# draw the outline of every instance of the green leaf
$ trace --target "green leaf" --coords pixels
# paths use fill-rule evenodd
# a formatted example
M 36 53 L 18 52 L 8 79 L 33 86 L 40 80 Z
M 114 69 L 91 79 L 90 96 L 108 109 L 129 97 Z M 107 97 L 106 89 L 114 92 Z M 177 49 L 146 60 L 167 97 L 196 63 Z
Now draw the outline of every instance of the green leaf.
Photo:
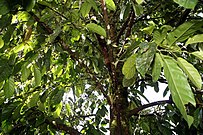
M 2 36 L 0 36 L 0 50 L 4 45 L 4 39 L 3 41 Z
M 0 15 L 4 15 L 8 13 L 10 11 L 9 4 L 7 0 L 0 0 L 0 7 L 1 7 L 0 11 Z
M 190 9 L 194 9 L 197 4 L 198 0 L 175 0 L 173 1 L 184 7 Z
M 95 11 L 98 11 L 98 8 L 95 0 L 87 0 L 88 3 L 92 6 Z
M 197 21 L 192 21 L 190 22 L 185 22 L 185 23 L 181 25 L 172 32 L 170 32 L 166 38 L 166 41 L 170 47 L 171 46 L 173 45 L 177 42 L 182 42 L 184 41 L 196 31 L 203 25 L 201 21 L 201 23 Z
M 102 36 L 106 37 L 106 33 L 105 29 L 98 25 L 94 23 L 90 23 L 85 26 L 89 29 L 89 30 L 94 32 Z
M 54 118 L 56 118 L 60 117 L 60 115 L 63 105 L 61 101 L 56 107 L 57 107 L 57 108 L 53 114 Z
M 4 81 L 5 80 L 10 76 L 11 72 L 12 71 L 10 66 L 7 64 L 9 63 L 7 59 L 3 58 L 0 58 L 0 64 L 1 62 L 0 67 L 0 82 Z
M 37 66 L 34 66 L 34 74 L 35 82 L 35 86 L 39 86 L 41 83 L 41 73 Z
M 113 0 L 105 0 L 107 7 L 111 10 L 115 11 L 116 9 L 116 8 L 115 4 Z
M 153 66 L 152 73 L 153 82 L 156 82 L 159 78 L 161 71 L 162 66 L 163 68 L 163 62 L 160 55 L 158 54 L 160 53 L 156 53 Z
M 56 89 L 51 93 L 50 97 L 50 101 L 52 105 L 56 105 L 60 103 L 63 97 L 64 93 L 65 93 L 63 89 Z
M 133 4 L 133 9 L 136 16 L 141 16 L 139 15 L 143 14 L 143 7 L 142 6 L 137 4 Z
M 135 1 L 139 4 L 141 4 L 145 1 L 143 0 L 137 0 Z
M 136 77 L 130 78 L 132 79 L 126 79 L 124 76 L 122 84 L 124 88 L 125 87 L 129 87 L 133 85 L 136 81 Z
M 142 29 L 140 29 L 146 33 L 146 34 L 150 34 L 151 35 L 155 28 L 155 24 L 152 20 L 151 22 L 150 20 L 149 25 L 151 25 Z
M 161 46 L 161 44 L 164 39 L 167 35 L 167 31 L 172 30 L 172 27 L 169 25 L 166 25 L 162 26 L 159 30 L 155 30 L 153 33 L 153 39 L 154 39 L 156 44 L 160 46 Z
M 172 97 L 173 100 L 176 106 L 177 106 L 184 118 L 187 122 L 189 126 L 190 127 L 193 122 L 193 117 L 192 117 L 188 115 L 187 114 L 185 106 L 186 104 L 190 103 L 195 106 L 196 106 L 196 102 L 195 101 L 194 96 L 191 89 L 186 77 L 183 72 L 178 66 L 176 61 L 172 58 L 168 56 L 167 58 L 167 56 L 163 58 L 164 64 L 164 74 L 168 82 L 168 86 L 170 90 Z
M 14 53 L 17 53 L 23 50 L 25 46 L 24 42 L 23 44 L 22 42 L 21 44 L 16 46 L 16 47 L 13 48 Z
M 202 85 L 202 80 L 200 75 L 196 68 L 191 64 L 187 62 L 187 61 L 182 58 L 178 57 L 177 60 L 178 64 L 188 76 L 189 78 L 195 86 L 199 89 L 201 89 Z
M 34 93 L 32 93 L 34 94 L 30 97 L 28 105 L 30 106 L 28 107 L 33 107 L 37 105 L 37 103 L 39 100 L 39 93 L 40 95 L 39 91 Z
M 87 15 L 88 15 L 90 11 L 92 6 L 91 5 L 89 2 L 84 2 L 81 6 L 81 7 L 80 11 L 83 17 L 87 17 Z
M 192 52 L 191 54 L 197 57 L 202 60 L 203 60 L 203 52 L 201 51 L 194 51 L 196 52 Z
M 30 11 L 34 8 L 36 1 L 37 0 L 23 0 L 22 2 L 22 6 L 29 12 Z
M 2 107 L 1 118 L 2 121 L 6 120 L 10 118 L 14 110 L 21 102 L 19 101 L 14 101 L 10 103 L 5 105 L 5 106 Z
M 136 67 L 139 73 L 144 77 L 150 66 L 153 60 L 154 56 L 156 52 L 156 44 L 154 43 L 141 43 L 140 45 L 141 50 L 139 52 L 136 59 Z M 141 48 L 142 47 L 143 45 L 143 48 Z
M 21 81 L 25 82 L 23 81 L 26 81 L 29 76 L 31 72 L 29 68 L 26 67 L 28 66 L 23 66 L 22 69 L 21 74 L 22 72 Z M 26 63 L 25 65 L 27 65 Z
M 136 60 L 136 54 L 134 54 L 130 56 L 125 62 L 122 69 L 122 73 L 123 73 L 126 79 L 130 79 L 133 78 L 136 72 L 136 67 L 135 66 L 136 62 L 135 64 Z
M 200 35 L 196 35 L 191 38 L 188 39 L 186 43 L 186 45 L 190 44 L 203 42 L 203 34 L 198 34 Z
M 194 115 L 194 120 L 193 125 L 197 128 L 199 127 L 197 126 L 201 123 L 202 119 L 202 109 L 199 108 L 195 110 Z
M 13 96 L 14 92 L 14 88 L 15 86 L 14 81 L 14 77 L 12 76 L 10 77 L 9 78 L 6 82 L 4 86 L 4 94 L 6 98 L 9 98 Z

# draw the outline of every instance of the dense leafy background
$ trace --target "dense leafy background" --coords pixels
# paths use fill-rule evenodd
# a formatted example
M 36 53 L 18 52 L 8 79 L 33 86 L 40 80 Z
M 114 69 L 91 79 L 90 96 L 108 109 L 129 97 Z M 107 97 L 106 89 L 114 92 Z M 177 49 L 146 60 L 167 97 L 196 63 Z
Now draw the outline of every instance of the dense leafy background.
M 1 134 L 64 134 L 93 134 L 97 135 L 110 133 L 118 135 L 123 134 L 164 134 L 168 135 L 175 134 L 202 134 L 203 129 L 202 112 L 202 78 L 203 70 L 202 66 L 203 56 L 203 25 L 202 21 L 203 2 L 196 0 L 105 0 L 107 2 L 96 0 L 0 0 L 0 108 Z M 144 105 L 141 102 L 140 97 L 147 99 L 143 94 L 147 86 L 153 87 L 159 93 L 159 83 L 165 83 L 167 87 L 163 94 L 172 93 L 169 100 L 155 102 Z

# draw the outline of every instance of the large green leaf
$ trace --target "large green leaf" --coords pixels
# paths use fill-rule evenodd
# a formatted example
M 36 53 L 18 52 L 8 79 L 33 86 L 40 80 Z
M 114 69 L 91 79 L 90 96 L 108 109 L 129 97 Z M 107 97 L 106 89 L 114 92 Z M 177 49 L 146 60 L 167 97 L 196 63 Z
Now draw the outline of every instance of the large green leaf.
M 196 35 L 191 38 L 188 39 L 186 43 L 186 45 L 190 44 L 203 42 L 203 34 L 198 34 L 200 35 Z
M 14 92 L 14 85 L 15 87 L 14 81 L 14 77 L 12 76 L 10 77 L 9 78 L 6 82 L 4 86 L 4 94 L 6 98 L 9 98 L 13 96 Z
M 105 29 L 98 25 L 94 23 L 90 23 L 86 25 L 87 28 L 92 31 L 102 36 L 106 37 L 106 33 Z
M 187 122 L 190 127 L 193 122 L 193 117 L 192 117 L 188 115 L 187 114 L 185 106 L 186 104 L 190 103 L 195 106 L 196 106 L 196 102 L 195 101 L 194 96 L 191 89 L 186 77 L 183 72 L 178 66 L 176 61 L 172 58 L 168 56 L 167 56 L 163 58 L 164 64 L 164 74 L 168 82 L 168 86 L 170 90 L 172 97 L 173 100 L 176 106 L 177 106 L 184 118 Z
M 194 51 L 196 52 L 192 52 L 191 54 L 197 57 L 202 60 L 203 60 L 203 52 L 201 51 Z
M 159 78 L 161 71 L 162 66 L 163 68 L 163 62 L 159 53 L 156 53 L 153 66 L 152 73 L 152 77 L 154 82 L 156 82 Z
M 110 10 L 114 10 L 115 12 L 116 8 L 115 4 L 113 0 L 105 0 L 107 6 Z
M 175 44 L 177 42 L 182 42 L 186 40 L 190 36 L 196 31 L 203 25 L 202 22 L 194 21 L 190 21 L 192 22 L 185 22 L 185 23 L 181 25 L 172 32 L 170 32 L 166 38 L 166 41 L 169 46 L 171 46 Z
M 156 44 L 154 43 L 141 43 L 140 46 L 141 50 L 140 50 L 136 59 L 136 67 L 139 73 L 144 77 L 150 66 L 153 60 L 154 56 L 156 52 Z
M 194 9 L 197 4 L 198 0 L 174 0 L 175 2 L 184 7 L 190 9 Z
M 124 64 L 122 69 L 122 73 L 123 73 L 126 79 L 129 79 L 133 78 L 134 74 L 135 76 L 136 70 L 135 64 L 136 58 L 136 54 L 131 55 L 129 58 L 128 58 Z
M 87 15 L 88 15 L 90 11 L 92 6 L 91 5 L 89 2 L 84 2 L 81 6 L 81 7 L 80 11 L 83 17 L 87 17 Z
M 202 85 L 202 80 L 200 75 L 196 68 L 191 64 L 187 62 L 187 61 L 182 58 L 178 57 L 177 60 L 178 64 L 188 76 L 189 78 L 195 86 L 199 89 L 201 89 Z

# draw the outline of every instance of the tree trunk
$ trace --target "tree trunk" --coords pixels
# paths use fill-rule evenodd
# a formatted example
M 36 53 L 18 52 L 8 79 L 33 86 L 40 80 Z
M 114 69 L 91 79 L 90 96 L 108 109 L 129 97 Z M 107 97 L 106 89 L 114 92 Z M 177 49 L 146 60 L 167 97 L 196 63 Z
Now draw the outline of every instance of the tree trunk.
M 122 87 L 121 86 L 113 96 L 112 105 L 110 111 L 110 116 L 111 114 L 110 121 L 110 135 L 128 135 L 132 134 L 130 132 L 129 119 L 126 114 L 126 113 L 128 110 L 127 92 L 127 89 Z

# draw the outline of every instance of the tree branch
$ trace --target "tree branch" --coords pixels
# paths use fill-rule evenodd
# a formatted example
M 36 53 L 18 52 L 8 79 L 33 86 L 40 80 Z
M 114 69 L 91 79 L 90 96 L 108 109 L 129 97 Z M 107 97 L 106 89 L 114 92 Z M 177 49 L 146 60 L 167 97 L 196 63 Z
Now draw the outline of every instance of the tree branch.
M 131 15 L 135 13 L 132 11 L 129 15 L 125 22 L 123 24 L 118 34 L 116 39 L 116 43 L 119 44 L 119 40 L 122 35 L 127 27 L 131 16 L 133 16 Z
M 53 122 L 47 119 L 44 121 L 53 128 L 57 130 L 65 131 L 67 134 L 74 135 L 80 135 L 81 133 L 75 129 L 64 124 L 60 124 L 55 122 L 56 121 Z
M 107 32 L 107 36 L 111 35 L 110 34 L 109 29 L 110 31 L 110 27 L 108 19 L 107 9 L 105 4 L 105 0 L 101 0 L 101 5 L 104 18 L 105 25 Z
M 143 105 L 139 107 L 129 111 L 128 116 L 129 117 L 134 116 L 132 115 L 136 115 L 141 111 L 147 108 L 158 105 L 164 104 L 168 103 L 166 104 L 170 104 L 174 103 L 170 100 L 161 100 L 163 101 L 158 101 Z

